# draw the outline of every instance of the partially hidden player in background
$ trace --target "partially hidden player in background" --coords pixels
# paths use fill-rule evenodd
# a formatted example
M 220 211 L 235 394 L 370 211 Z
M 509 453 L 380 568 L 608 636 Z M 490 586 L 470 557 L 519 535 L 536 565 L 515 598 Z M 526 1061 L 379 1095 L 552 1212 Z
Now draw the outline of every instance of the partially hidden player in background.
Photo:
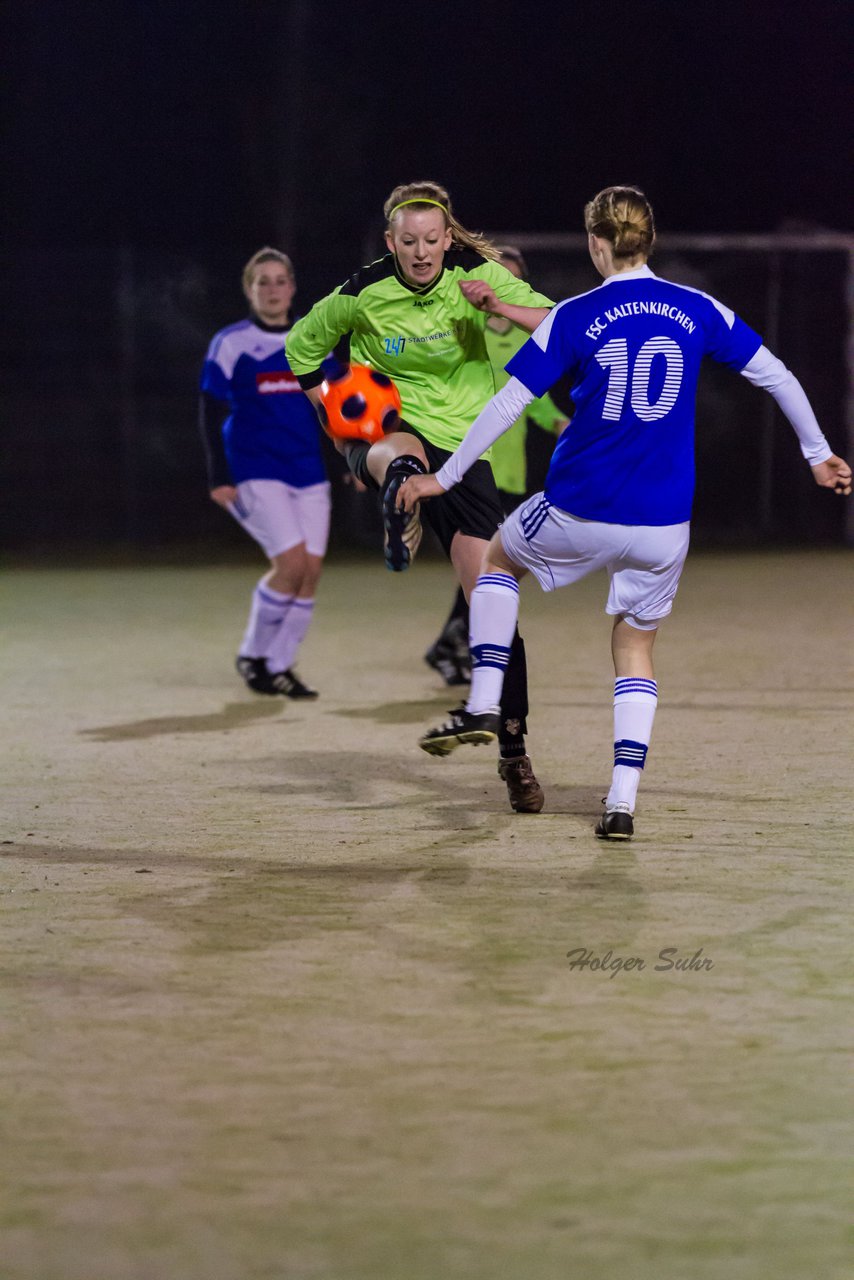
M 546 432 L 558 436 L 567 424 L 567 419 L 548 394 L 533 400 L 513 426 L 495 441 L 491 451 L 491 465 L 503 511 L 507 516 L 528 494 L 526 443 L 529 426 L 532 422 Z M 441 675 L 447 685 L 454 686 L 469 683 L 471 678 L 471 660 L 469 648 L 469 607 L 463 589 L 459 586 L 450 612 L 440 634 L 425 654 L 425 662 Z M 503 316 L 489 315 L 484 332 L 488 356 L 492 367 L 495 390 L 501 389 L 508 379 L 505 366 L 530 335 L 528 330 L 519 328 Z M 500 261 L 516 278 L 528 281 L 529 275 L 524 257 L 517 247 L 510 245 L 496 246 Z
M 482 236 L 468 231 L 455 219 L 447 190 L 432 181 L 396 186 L 384 204 L 387 255 L 357 272 L 319 303 L 295 325 L 286 345 L 291 366 L 309 396 L 319 404 L 323 357 L 349 331 L 351 357 L 393 377 L 402 398 L 402 428 L 374 444 L 350 441 L 340 447 L 353 474 L 368 487 L 381 490 L 386 564 L 393 572 L 407 569 L 420 543 L 421 527 L 417 506 L 404 513 L 397 510 L 397 492 L 404 478 L 443 466 L 495 389 L 484 336 L 486 313 L 467 302 L 466 290 L 487 287 L 520 315 L 529 333 L 553 304 L 498 263 L 496 250 Z M 466 594 L 473 587 L 483 554 L 503 515 L 489 462 L 476 459 L 462 483 L 450 494 L 430 505 L 429 520 Z M 544 798 L 526 750 L 527 680 L 523 642 L 514 630 L 498 719 L 499 773 L 507 785 L 511 806 L 518 812 L 539 812 Z
M 652 651 L 659 624 L 670 613 L 687 551 L 694 484 L 694 403 L 701 361 L 706 354 L 770 392 L 793 427 L 816 483 L 844 495 L 851 493 L 851 466 L 830 449 L 799 382 L 732 311 L 705 293 L 657 278 L 646 263 L 654 244 L 653 212 L 643 193 L 629 186 L 603 189 L 584 209 L 590 256 L 605 282 L 590 292 L 561 302 L 539 325 L 509 365 L 510 380 L 477 418 L 462 445 L 436 475 L 407 478 L 397 498 L 405 508 L 452 491 L 474 460 L 517 419 L 527 403 L 568 371 L 576 410 L 553 455 L 544 490 L 514 511 L 491 542 L 471 600 L 473 675 L 471 695 L 444 726 L 429 731 L 420 741 L 426 751 L 444 756 L 461 743 L 489 741 L 494 734 L 505 665 L 518 614 L 519 580 L 530 570 L 546 592 L 576 581 L 594 569 L 606 568 L 611 584 L 605 612 L 613 616 L 614 706 L 614 764 L 611 785 L 595 835 L 610 840 L 630 839 L 639 780 L 646 759 L 657 703 Z M 483 287 L 480 304 L 501 314 L 501 304 Z
M 267 246 L 254 254 L 244 268 L 242 284 L 250 309 L 249 317 L 216 333 L 210 345 L 201 374 L 200 426 L 205 449 L 211 499 L 230 513 L 262 548 L 272 566 L 254 588 L 248 620 L 236 661 L 237 670 L 253 692 L 299 699 L 315 698 L 318 694 L 297 676 L 293 666 L 312 619 L 315 593 L 328 541 L 330 518 L 330 489 L 322 459 L 319 426 L 314 407 L 302 391 L 288 363 L 284 344 L 296 287 L 292 264 L 286 254 Z

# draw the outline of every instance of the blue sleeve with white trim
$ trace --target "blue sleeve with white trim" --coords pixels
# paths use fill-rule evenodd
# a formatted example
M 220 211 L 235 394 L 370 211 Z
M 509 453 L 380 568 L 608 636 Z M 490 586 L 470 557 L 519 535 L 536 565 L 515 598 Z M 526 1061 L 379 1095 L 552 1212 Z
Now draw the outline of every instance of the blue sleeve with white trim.
M 566 302 L 555 307 L 544 319 L 531 336 L 507 364 L 506 369 L 509 375 L 516 378 L 537 397 L 544 395 L 562 375 L 573 370 L 577 362 L 573 346 Z
M 757 334 L 732 311 L 709 295 L 704 295 L 711 304 L 711 318 L 706 328 L 706 354 L 716 361 L 738 372 L 742 370 L 757 352 L 762 343 L 761 337 Z

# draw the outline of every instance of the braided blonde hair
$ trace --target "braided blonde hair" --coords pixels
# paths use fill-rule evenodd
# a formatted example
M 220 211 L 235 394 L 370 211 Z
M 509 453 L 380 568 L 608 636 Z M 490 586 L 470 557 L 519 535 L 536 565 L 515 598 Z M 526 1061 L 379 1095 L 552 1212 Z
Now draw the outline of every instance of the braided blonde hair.
M 584 208 L 585 227 L 588 233 L 604 238 L 612 245 L 614 258 L 632 258 L 640 255 L 649 256 L 654 245 L 655 235 L 653 212 L 650 204 L 643 192 L 632 186 L 613 186 L 600 191 Z

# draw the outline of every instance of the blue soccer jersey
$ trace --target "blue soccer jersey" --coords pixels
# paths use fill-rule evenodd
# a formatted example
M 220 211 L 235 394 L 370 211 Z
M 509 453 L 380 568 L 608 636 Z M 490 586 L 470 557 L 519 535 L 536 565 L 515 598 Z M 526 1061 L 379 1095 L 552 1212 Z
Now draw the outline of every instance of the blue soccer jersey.
M 611 276 L 597 289 L 557 304 L 507 366 L 507 372 L 540 397 L 564 374 L 570 375 L 576 412 L 553 453 L 544 491 L 549 503 L 580 518 L 625 525 L 670 525 L 690 519 L 695 480 L 694 443 L 695 396 L 701 361 L 705 354 L 739 372 L 759 349 L 762 339 L 723 305 L 702 292 L 655 277 L 648 266 Z
M 259 325 L 254 319 L 246 319 L 217 333 L 210 344 L 201 377 L 201 391 L 229 404 L 231 412 L 222 426 L 225 453 L 233 484 L 255 479 L 277 479 L 300 489 L 326 480 L 320 445 L 320 430 L 316 412 L 289 367 L 285 352 L 286 330 Z

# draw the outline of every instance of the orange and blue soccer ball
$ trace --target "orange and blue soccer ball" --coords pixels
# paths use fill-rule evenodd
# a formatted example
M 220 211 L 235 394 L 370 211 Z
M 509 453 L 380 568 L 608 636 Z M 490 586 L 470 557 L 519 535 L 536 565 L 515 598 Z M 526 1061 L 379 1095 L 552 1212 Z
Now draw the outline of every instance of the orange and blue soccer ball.
M 339 375 L 326 379 L 321 386 L 321 420 L 326 431 L 331 437 L 344 440 L 363 440 L 372 444 L 399 425 L 402 398 L 390 377 L 365 365 L 352 364 L 343 367 Z

